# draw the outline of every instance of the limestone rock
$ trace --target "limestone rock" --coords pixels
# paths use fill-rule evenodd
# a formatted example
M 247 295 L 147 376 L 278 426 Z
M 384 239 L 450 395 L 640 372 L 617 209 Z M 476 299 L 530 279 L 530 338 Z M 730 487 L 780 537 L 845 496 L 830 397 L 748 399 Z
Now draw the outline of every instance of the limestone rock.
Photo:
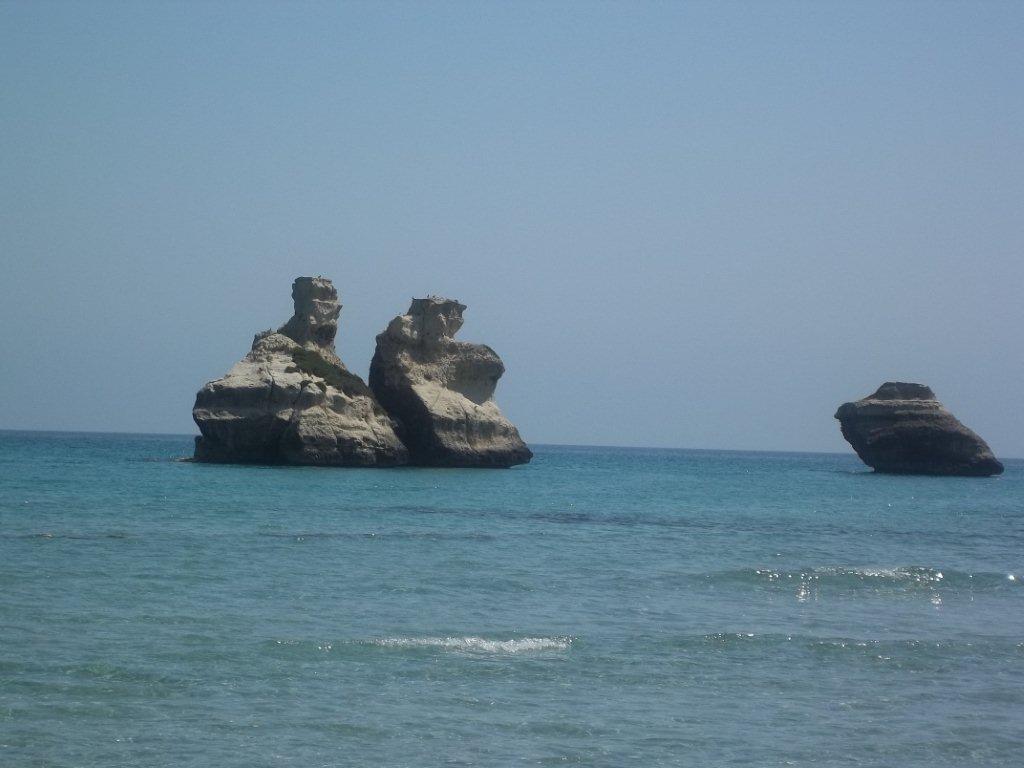
M 886 382 L 873 394 L 863 399 L 841 405 L 834 417 L 839 420 L 843 435 L 864 462 L 879 472 L 905 474 L 987 476 L 1003 473 L 1003 466 L 994 456 L 985 441 L 957 420 L 937 399 L 929 387 L 917 383 Z
M 462 325 L 465 306 L 455 301 L 437 297 L 413 300 L 408 313 L 394 318 L 383 333 L 379 334 L 369 376 L 370 387 L 384 408 L 401 423 L 400 433 L 409 450 L 412 463 L 423 465 L 471 467 L 505 467 L 528 462 L 533 456 L 513 424 L 503 415 L 493 399 L 495 387 L 504 370 L 503 362 L 492 349 L 484 345 L 461 342 L 453 338 Z
M 346 370 L 333 347 L 341 306 L 330 279 L 301 277 L 293 283 L 294 315 L 277 331 L 257 333 L 250 352 L 222 378 L 206 384 L 198 393 L 192 415 L 202 434 L 196 438 L 195 457 L 199 461 L 220 462 L 354 466 L 389 466 L 407 463 L 408 453 L 395 432 L 395 426 L 361 378 Z

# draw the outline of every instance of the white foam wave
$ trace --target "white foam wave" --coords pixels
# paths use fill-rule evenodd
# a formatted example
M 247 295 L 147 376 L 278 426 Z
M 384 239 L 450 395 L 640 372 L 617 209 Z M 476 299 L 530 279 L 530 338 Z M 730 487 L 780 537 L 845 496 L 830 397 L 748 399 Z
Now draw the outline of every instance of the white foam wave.
M 815 569 L 816 573 L 826 575 L 849 576 L 862 579 L 874 579 L 894 581 L 909 581 L 917 583 L 938 583 L 944 579 L 944 573 L 934 568 L 915 566 L 909 567 L 894 567 L 890 568 L 880 567 L 841 568 L 837 567 Z
M 513 654 L 541 651 L 563 651 L 570 647 L 575 638 L 571 637 L 529 637 L 498 640 L 474 636 L 453 637 L 392 637 L 373 640 L 371 644 L 391 648 L 435 648 L 446 650 L 467 652 Z
M 804 582 L 821 581 L 826 579 L 841 578 L 857 579 L 861 581 L 910 582 L 917 584 L 940 584 L 945 578 L 944 572 L 936 569 L 925 567 L 843 567 L 830 566 L 812 568 L 796 572 L 788 572 L 771 569 L 757 569 L 754 574 L 769 581 L 796 580 Z

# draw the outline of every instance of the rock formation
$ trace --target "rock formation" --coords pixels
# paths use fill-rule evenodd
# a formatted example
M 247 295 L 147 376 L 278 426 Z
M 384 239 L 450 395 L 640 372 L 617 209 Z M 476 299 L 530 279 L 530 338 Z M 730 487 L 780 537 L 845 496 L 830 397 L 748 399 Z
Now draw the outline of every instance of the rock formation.
M 929 387 L 914 383 L 886 382 L 873 394 L 863 399 L 841 405 L 834 417 L 840 421 L 842 434 L 863 461 L 879 472 L 905 474 L 987 476 L 1003 473 L 1003 466 L 980 437 L 957 420 L 937 399 Z
M 323 278 L 299 277 L 293 283 L 294 315 L 277 332 L 267 331 L 256 335 L 250 352 L 222 378 L 206 384 L 198 393 L 192 415 L 202 434 L 196 438 L 195 457 L 198 461 L 349 466 L 389 466 L 407 463 L 408 453 L 396 434 L 395 425 L 360 378 L 347 370 L 336 354 L 334 344 L 341 306 L 331 281 Z
M 377 345 L 370 369 L 369 384 L 379 401 L 400 423 L 400 434 L 409 450 L 412 463 L 424 465 L 472 467 L 506 467 L 527 462 L 533 457 L 513 424 L 506 419 L 493 399 L 495 387 L 505 367 L 496 353 L 488 346 L 457 341 L 453 337 L 463 324 L 462 314 L 466 307 L 456 301 L 437 297 L 413 300 L 408 313 L 394 318 L 385 331 L 377 336 Z

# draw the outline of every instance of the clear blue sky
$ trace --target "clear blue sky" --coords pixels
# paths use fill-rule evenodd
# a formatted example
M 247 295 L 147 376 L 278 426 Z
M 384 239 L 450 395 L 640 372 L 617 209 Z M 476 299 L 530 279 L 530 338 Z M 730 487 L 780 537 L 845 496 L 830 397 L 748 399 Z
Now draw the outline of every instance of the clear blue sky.
M 1002 456 L 1024 456 L 1024 300 L 1024 3 L 548 3 L 384 4 L 44 3 L 0 2 L 0 428 L 190 432 L 194 392 L 246 353 L 254 333 L 288 319 L 290 281 L 299 274 L 333 277 L 345 303 L 338 347 L 349 367 L 365 377 L 376 333 L 416 295 L 439 292 L 469 305 L 460 339 L 490 343 L 507 362 L 497 399 L 531 442 L 847 451 L 832 416 L 837 405 L 892 379 L 924 381 Z

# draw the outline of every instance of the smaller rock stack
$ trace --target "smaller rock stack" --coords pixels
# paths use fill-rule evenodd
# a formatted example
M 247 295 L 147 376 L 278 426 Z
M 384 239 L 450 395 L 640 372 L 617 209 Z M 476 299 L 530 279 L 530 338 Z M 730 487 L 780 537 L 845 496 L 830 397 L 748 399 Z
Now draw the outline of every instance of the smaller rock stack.
M 408 312 L 394 318 L 383 333 L 379 334 L 369 376 L 370 387 L 383 407 L 400 423 L 400 434 L 409 450 L 411 463 L 423 465 L 470 467 L 505 467 L 528 462 L 533 456 L 513 424 L 504 416 L 493 399 L 494 390 L 504 370 L 503 362 L 489 346 L 454 340 L 454 336 L 462 326 L 465 306 L 456 301 L 434 296 L 413 300 Z
M 860 400 L 841 405 L 834 417 L 839 420 L 843 435 L 863 461 L 878 472 L 898 474 L 981 476 L 997 475 L 1003 472 L 1003 466 L 995 457 L 984 440 L 957 420 L 937 399 L 929 387 L 917 383 L 886 382 L 873 394 Z

